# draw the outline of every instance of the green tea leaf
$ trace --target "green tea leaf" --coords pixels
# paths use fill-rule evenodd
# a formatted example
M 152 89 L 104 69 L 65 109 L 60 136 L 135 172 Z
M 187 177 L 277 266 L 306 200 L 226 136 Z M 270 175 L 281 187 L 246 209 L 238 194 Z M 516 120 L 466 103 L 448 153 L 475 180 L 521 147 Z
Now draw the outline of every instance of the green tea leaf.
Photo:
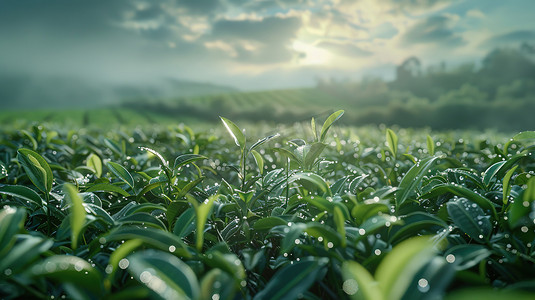
M 253 225 L 254 230 L 263 231 L 269 230 L 276 226 L 282 225 L 286 225 L 288 222 L 279 217 L 274 216 L 270 216 L 257 220 Z
M 207 159 L 207 157 L 201 155 L 195 154 L 182 154 L 184 155 L 179 155 L 175 160 L 174 164 L 173 169 L 177 170 L 181 167 L 190 163 L 192 163 L 198 160 Z
M 242 152 L 244 152 L 246 145 L 246 139 L 242 132 L 240 128 L 231 121 L 226 118 L 220 116 L 220 118 L 228 132 L 234 140 L 235 144 L 242 149 Z
M 120 187 L 112 184 L 106 183 L 98 183 L 100 184 L 95 184 L 86 189 L 85 192 L 112 192 L 117 193 L 125 197 L 127 197 L 131 196 L 130 194 Z
M 465 270 L 477 265 L 484 259 L 491 255 L 492 253 L 487 247 L 483 245 L 473 244 L 462 244 L 460 245 L 456 245 L 452 247 L 445 251 L 444 256 L 451 262 L 455 262 L 455 270 Z
M 321 130 L 320 135 L 319 141 L 322 142 L 324 142 L 328 131 L 335 121 L 336 121 L 341 118 L 344 113 L 344 110 L 339 110 L 330 115 L 326 120 L 323 125 Z
M 459 228 L 462 231 L 475 240 L 482 243 L 488 241 L 492 232 L 492 224 L 490 223 L 489 216 L 485 215 L 484 211 L 477 204 L 472 202 L 465 198 L 459 198 L 447 203 L 447 210 L 452 220 Z
M 122 165 L 112 162 L 108 162 L 107 165 L 109 170 L 128 185 L 134 190 L 134 180 L 132 176 Z
M 181 214 L 177 219 L 174 225 L 173 229 L 173 233 L 179 237 L 183 238 L 193 232 L 196 227 L 196 215 L 195 211 L 193 207 L 190 207 Z
M 82 287 L 98 295 L 101 293 L 102 287 L 102 277 L 100 272 L 96 268 L 92 267 L 90 263 L 83 259 L 72 255 L 59 255 L 59 254 L 47 258 L 39 262 L 28 269 L 27 273 L 33 277 L 43 277 L 59 283 L 72 283 L 80 287 Z
M 253 156 L 258 167 L 260 175 L 261 174 L 263 174 L 264 168 L 264 161 L 260 153 L 259 153 L 255 150 L 251 150 L 251 152 Z
M 188 248 L 180 238 L 173 234 L 165 231 L 149 227 L 147 228 L 142 228 L 130 226 L 122 226 L 112 231 L 108 234 L 102 236 L 107 242 L 128 240 L 133 239 L 138 239 L 143 241 L 147 245 L 163 251 L 168 251 L 180 256 L 188 258 L 192 256 Z M 93 246 L 98 247 L 100 246 L 99 241 L 95 241 Z
M 289 181 L 292 182 L 299 180 L 303 180 L 311 183 L 318 188 L 324 193 L 326 193 L 330 192 L 329 186 L 328 185 L 322 177 L 314 173 L 306 172 L 300 172 L 295 174 L 294 174 L 290 177 Z
M 51 189 L 52 189 L 53 175 L 49 165 L 42 156 L 28 149 L 18 149 L 18 159 L 20 163 L 23 167 L 28 177 L 31 181 L 38 189 L 44 193 L 50 193 Z
M 4 255 L 0 261 L 0 270 L 4 270 L 8 269 L 15 273 L 22 270 L 31 263 L 40 255 L 51 248 L 53 244 L 53 240 L 31 235 L 25 234 L 23 235 L 19 235 L 15 244 L 6 255 Z
M 128 256 L 128 270 L 134 278 L 152 290 L 163 299 L 198 299 L 200 293 L 199 284 L 196 275 L 189 266 L 178 258 L 166 252 L 153 250 L 145 250 Z
M 386 137 L 387 145 L 394 158 L 398 157 L 397 156 L 398 138 L 396 134 L 391 129 L 387 129 L 386 132 Z
M 252 151 L 261 145 L 275 138 L 280 136 L 279 133 L 278 133 L 271 135 L 258 140 L 257 142 L 252 145 L 249 149 L 249 151 Z
M 516 198 L 514 202 L 510 207 L 508 214 L 508 222 L 511 228 L 516 228 L 522 224 L 522 219 L 527 216 L 530 218 L 530 224 L 532 219 L 529 215 L 532 211 L 532 206 L 535 199 L 535 177 L 531 177 L 527 183 L 527 188 Z
M 318 158 L 321 154 L 327 145 L 323 143 L 314 143 L 312 144 L 308 144 L 303 147 L 305 148 L 303 161 L 306 170 L 311 170 L 316 163 Z
M 415 194 L 418 187 L 420 185 L 423 178 L 431 167 L 433 163 L 439 157 L 429 157 L 424 159 L 423 159 L 416 164 L 412 166 L 408 172 L 404 176 L 399 185 L 399 188 L 396 193 L 396 204 L 398 208 L 412 195 Z
M 0 187 L 0 194 L 8 195 L 22 199 L 33 203 L 41 207 L 46 204 L 37 193 L 33 190 L 25 186 L 19 185 L 4 185 Z
M 378 284 L 368 270 L 358 263 L 354 261 L 345 261 L 342 266 L 342 273 L 344 280 L 342 286 L 342 290 L 354 300 L 383 300 L 385 298 Z
M 474 202 L 482 208 L 490 211 L 495 219 L 498 219 L 497 213 L 494 204 L 488 199 L 473 191 L 462 186 L 450 184 L 440 184 L 435 186 L 427 193 L 421 196 L 421 198 L 426 199 L 434 197 L 447 193 L 451 193 L 460 197 L 464 197 L 473 202 Z
M 24 224 L 26 217 L 26 210 L 23 208 L 3 207 L 5 208 L 0 211 L 0 256 L 2 256 L 10 250 L 15 241 L 15 235 L 23 229 Z
M 429 155 L 433 156 L 435 152 L 435 145 L 433 140 L 431 136 L 427 135 L 427 148 Z
M 86 212 L 83 205 L 83 202 L 76 188 L 71 184 L 65 184 L 64 187 L 65 197 L 70 207 L 70 212 L 69 219 L 70 217 L 71 237 L 71 244 L 73 249 L 76 249 L 79 237 L 85 224 Z
M 213 250 L 208 252 L 203 258 L 204 262 L 211 267 L 220 269 L 226 272 L 237 280 L 240 281 L 244 280 L 246 276 L 245 270 L 241 261 L 235 254 L 231 253 L 222 253 L 219 251 L 215 251 Z
M 313 133 L 314 139 L 315 141 L 319 141 L 318 134 L 317 132 L 315 119 L 313 116 L 311 119 L 311 128 Z
M 401 297 L 409 287 L 409 285 L 417 272 L 433 258 L 434 254 L 433 245 L 427 236 L 409 238 L 393 248 L 391 252 L 387 254 L 378 267 L 376 271 L 375 277 L 379 284 L 379 286 L 384 295 L 384 299 L 400 299 Z
M 139 239 L 133 239 L 125 242 L 118 247 L 110 256 L 108 264 L 106 268 L 106 273 L 108 273 L 105 283 L 106 288 L 111 288 L 111 283 L 113 280 L 114 275 L 118 269 L 118 267 L 122 269 L 126 269 L 129 265 L 129 261 L 125 258 L 137 248 L 139 248 L 143 243 L 143 241 Z
M 323 277 L 323 270 L 328 261 L 326 258 L 321 258 L 317 260 L 300 261 L 284 267 L 277 272 L 266 285 L 264 289 L 254 296 L 254 300 L 266 299 L 279 300 L 290 300 L 297 299 L 299 294 L 301 294 L 308 290 L 315 282 Z
M 92 153 L 88 156 L 86 166 L 93 170 L 94 170 L 96 177 L 100 178 L 102 174 L 102 162 L 100 158 L 96 154 Z
M 197 200 L 191 198 L 191 197 L 187 200 L 194 205 L 196 212 L 197 219 L 196 238 L 196 246 L 198 251 L 202 250 L 204 239 L 204 229 L 207 219 L 209 215 L 212 210 L 213 204 L 216 199 L 218 199 L 218 194 L 210 197 L 201 204 L 197 204 Z
M 503 196 L 503 203 L 504 205 L 507 204 L 511 188 L 510 181 L 511 178 L 518 166 L 518 165 L 510 169 L 505 175 L 503 179 L 503 188 L 502 192 Z

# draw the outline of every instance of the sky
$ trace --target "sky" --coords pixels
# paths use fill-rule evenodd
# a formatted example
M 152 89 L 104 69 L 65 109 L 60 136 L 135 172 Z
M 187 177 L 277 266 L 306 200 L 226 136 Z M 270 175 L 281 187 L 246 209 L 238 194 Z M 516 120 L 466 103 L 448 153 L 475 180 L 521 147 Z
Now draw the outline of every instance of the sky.
M 493 48 L 518 45 L 524 41 L 535 42 L 535 0 L 364 0 L 180 0 L 0 0 L 0 73 L 39 77 L 66 77 L 96 83 L 154 82 L 166 77 L 232 86 L 242 90 L 258 90 L 313 86 L 319 77 L 356 80 L 363 77 L 393 78 L 396 66 L 411 56 L 417 56 L 425 66 L 445 62 L 450 66 L 480 59 Z

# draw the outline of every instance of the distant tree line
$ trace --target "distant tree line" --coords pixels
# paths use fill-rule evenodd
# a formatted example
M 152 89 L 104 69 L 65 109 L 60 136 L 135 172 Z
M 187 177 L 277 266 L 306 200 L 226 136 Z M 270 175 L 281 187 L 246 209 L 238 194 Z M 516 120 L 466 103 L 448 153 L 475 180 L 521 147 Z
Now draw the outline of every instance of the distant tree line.
M 420 59 L 411 56 L 396 68 L 396 78 L 390 82 L 379 78 L 367 78 L 357 82 L 333 80 L 319 80 L 312 92 L 325 98 L 323 110 L 336 109 L 345 109 L 344 122 L 349 125 L 382 124 L 410 127 L 429 127 L 436 129 L 472 128 L 476 129 L 493 128 L 504 131 L 535 130 L 535 124 L 535 48 L 527 43 L 518 48 L 502 48 L 491 51 L 478 63 L 469 63 L 450 68 L 444 63 L 423 69 Z M 152 102 L 144 101 L 127 102 L 125 105 L 143 112 L 151 112 L 175 117 L 186 116 L 217 122 L 219 114 L 235 120 L 258 121 L 270 121 L 280 123 L 290 123 L 306 119 L 317 113 L 318 106 L 304 105 L 308 99 L 304 99 L 298 104 L 292 103 L 296 99 L 283 103 L 267 100 L 256 106 L 244 108 L 232 95 L 212 95 L 201 101 L 196 98 L 181 98 L 174 101 L 165 100 Z M 247 94 L 240 99 L 254 96 L 254 94 Z

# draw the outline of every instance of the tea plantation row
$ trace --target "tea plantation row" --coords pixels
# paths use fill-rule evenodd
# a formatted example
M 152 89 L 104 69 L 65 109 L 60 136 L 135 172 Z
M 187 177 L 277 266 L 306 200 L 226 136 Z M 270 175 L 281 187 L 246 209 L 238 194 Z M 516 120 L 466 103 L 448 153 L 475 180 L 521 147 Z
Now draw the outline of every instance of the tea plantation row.
M 380 299 L 535 299 L 535 132 L 523 132 L 498 142 L 491 136 L 471 134 L 461 139 L 452 133 L 430 136 L 422 130 L 333 128 L 344 111 L 337 111 L 322 123 L 311 122 L 305 130 L 282 129 L 282 134 L 272 134 L 256 141 L 225 117 L 219 129 L 199 133 L 184 125 L 157 129 L 95 130 L 70 130 L 42 125 L 0 130 L 0 298 L 95 299 Z

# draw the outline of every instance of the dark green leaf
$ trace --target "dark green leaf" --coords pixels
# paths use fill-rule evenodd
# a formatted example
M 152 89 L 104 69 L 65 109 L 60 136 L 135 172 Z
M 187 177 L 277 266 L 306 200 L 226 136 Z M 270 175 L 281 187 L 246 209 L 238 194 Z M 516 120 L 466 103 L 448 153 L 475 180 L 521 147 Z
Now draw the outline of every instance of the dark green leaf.
M 297 299 L 299 294 L 301 294 L 308 290 L 317 280 L 321 280 L 323 268 L 329 262 L 325 257 L 320 259 L 296 262 L 283 268 L 276 273 L 267 284 L 264 289 L 257 294 L 253 299 L 256 300 L 264 299 L 281 300 L 281 299 L 290 300 Z
M 467 234 L 468 236 L 477 241 L 483 243 L 489 240 L 490 235 L 492 231 L 492 226 L 488 217 L 484 212 L 476 203 L 472 202 L 465 198 L 459 198 L 447 203 L 447 210 L 454 223 L 458 226 L 460 230 Z
M 197 299 L 200 295 L 199 283 L 195 274 L 188 265 L 176 257 L 166 252 L 151 250 L 147 250 L 130 255 L 127 259 L 129 260 L 128 270 L 134 278 L 152 290 L 164 299 Z
M 109 170 L 133 189 L 134 189 L 134 180 L 132 176 L 123 166 L 113 162 L 108 162 L 107 165 Z
M 42 207 L 46 204 L 35 191 L 25 186 L 19 185 L 4 185 L 0 187 L 0 194 L 8 195 L 22 199 L 33 203 L 37 205 Z
M 423 178 L 433 163 L 439 157 L 429 157 L 424 159 L 423 159 L 413 166 L 411 168 L 405 175 L 399 184 L 399 188 L 396 193 L 396 204 L 399 208 L 411 195 L 415 194 Z
M 10 250 L 15 241 L 15 235 L 23 229 L 24 224 L 26 217 L 26 210 L 23 208 L 3 207 L 5 208 L 0 211 L 0 257 L 2 256 Z

